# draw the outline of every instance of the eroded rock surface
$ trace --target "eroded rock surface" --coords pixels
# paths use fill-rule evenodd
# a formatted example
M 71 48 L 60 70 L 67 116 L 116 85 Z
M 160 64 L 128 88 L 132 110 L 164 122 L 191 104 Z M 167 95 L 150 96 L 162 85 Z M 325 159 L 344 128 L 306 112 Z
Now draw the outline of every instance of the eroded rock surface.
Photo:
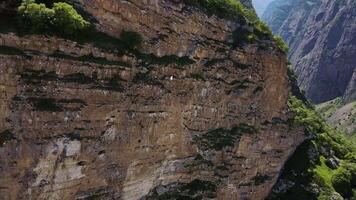
M 277 50 L 264 50 L 255 45 L 248 45 L 240 49 L 231 48 L 232 33 L 239 24 L 207 15 L 197 9 L 166 1 L 139 1 L 90 0 L 81 2 L 84 8 L 98 20 L 98 28 L 116 37 L 124 30 L 136 31 L 145 37 L 142 49 L 146 56 L 129 54 L 122 55 L 87 44 L 81 44 L 53 37 L 37 36 L 18 36 L 10 33 L 0 35 L 1 47 L 10 51 L 1 51 L 0 60 L 0 199 L 134 199 L 248 199 L 255 200 L 262 199 L 270 192 L 285 161 L 304 138 L 303 131 L 291 128 L 287 122 L 291 117 L 287 107 L 289 88 L 285 56 Z

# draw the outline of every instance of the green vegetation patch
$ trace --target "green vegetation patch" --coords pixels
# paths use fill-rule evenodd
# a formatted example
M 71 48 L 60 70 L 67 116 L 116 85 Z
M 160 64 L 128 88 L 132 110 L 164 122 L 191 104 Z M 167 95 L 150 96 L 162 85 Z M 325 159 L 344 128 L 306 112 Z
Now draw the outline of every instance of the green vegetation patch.
M 190 1 L 186 1 L 186 4 L 194 6 L 201 8 L 205 10 L 210 14 L 213 15 L 213 14 L 223 18 L 236 19 L 237 17 L 245 15 L 251 17 L 251 16 L 255 17 L 255 16 L 251 14 L 247 14 L 247 12 L 252 12 L 244 7 L 239 1 L 235 0 L 188 0 Z
M 355 180 L 356 174 L 356 148 L 352 142 L 346 139 L 343 133 L 329 126 L 315 111 L 298 87 L 293 70 L 289 67 L 288 74 L 292 84 L 292 95 L 289 96 L 288 105 L 289 109 L 294 113 L 294 117 L 289 122 L 291 127 L 304 127 L 305 131 L 309 138 L 299 146 L 291 157 L 286 163 L 277 184 L 273 188 L 267 199 L 268 200 L 278 200 L 282 199 L 297 200 L 303 199 L 314 200 L 324 200 L 337 199 L 352 199 L 356 198 L 355 188 L 356 188 Z
M 309 133 L 317 133 L 323 131 L 320 129 L 324 128 L 325 123 L 317 114 L 314 110 L 310 109 L 307 108 L 302 101 L 298 99 L 294 96 L 290 96 L 288 102 L 288 106 L 295 115 L 293 123 L 298 126 L 305 126 Z
M 174 55 L 168 55 L 160 57 L 152 54 L 143 53 L 139 52 L 143 42 L 143 38 L 140 34 L 133 31 L 122 31 L 120 38 L 116 38 L 102 32 L 100 32 L 75 10 L 73 6 L 68 3 L 56 1 L 38 0 L 41 3 L 36 3 L 35 0 L 23 0 L 21 4 L 18 8 L 17 14 L 11 13 L 5 15 L 5 20 L 0 19 L 0 27 L 11 27 L 0 31 L 5 32 L 15 32 L 20 35 L 35 34 L 41 34 L 52 35 L 72 40 L 81 44 L 90 43 L 94 46 L 120 55 L 129 54 L 136 57 L 141 61 L 140 66 L 146 67 L 153 65 L 174 65 L 178 67 L 195 63 L 195 61 L 186 56 L 182 57 Z M 109 61 L 104 58 L 98 58 L 90 55 L 79 57 L 74 57 L 55 52 L 52 56 L 68 59 L 110 65 L 118 65 L 129 66 L 129 64 L 116 61 Z M 0 53 L 7 54 L 21 54 L 22 52 L 15 49 L 1 47 Z M 7 22 L 12 21 L 12 23 Z
M 245 25 L 249 25 L 253 28 L 252 32 L 245 27 L 241 27 L 237 29 L 233 35 L 235 41 L 235 45 L 239 44 L 243 42 L 252 42 L 264 39 L 272 38 L 272 33 L 268 26 L 260 20 L 253 9 L 248 9 L 242 5 L 240 1 L 236 0 L 191 0 L 186 2 L 186 4 L 200 8 L 204 10 L 211 15 L 215 15 L 219 17 L 239 22 L 242 26 Z
M 352 176 L 355 176 L 355 172 L 348 169 L 342 168 L 338 170 L 337 171 L 337 172 L 333 174 L 333 175 L 331 178 L 332 187 L 342 196 L 346 198 L 349 198 L 353 196 L 352 191 L 352 185 L 354 181 L 353 179 L 352 181 Z
M 315 157 L 319 156 L 313 154 L 313 146 L 311 141 L 307 140 L 300 145 L 296 150 L 291 157 L 284 166 L 280 176 L 277 182 L 270 193 L 266 200 L 282 200 L 286 199 L 291 200 L 316 200 L 318 194 L 313 193 L 313 188 L 309 186 L 312 181 L 312 170 L 308 170 L 319 160 Z M 308 153 L 311 152 L 311 155 Z
M 289 48 L 285 41 L 279 36 L 274 36 L 273 38 L 277 45 L 277 46 L 282 52 L 287 53 L 288 53 L 289 49 Z
M 35 0 L 23 0 L 22 4 L 18 8 L 18 13 L 20 17 L 20 24 L 21 28 L 25 31 L 29 31 L 35 33 L 49 32 L 53 32 L 60 33 L 67 36 L 71 36 L 80 32 L 88 28 L 90 24 L 74 9 L 72 5 L 62 2 L 54 3 L 52 8 L 47 8 L 45 4 L 41 3 L 35 3 Z
M 78 13 L 70 3 L 55 1 L 37 0 L 43 3 L 36 3 L 35 0 L 23 0 L 18 9 L 17 15 L 13 14 L 6 14 L 7 20 L 0 20 L 0 28 L 3 23 L 5 27 L 12 27 L 1 32 L 15 32 L 20 35 L 35 34 L 41 34 L 52 35 L 72 40 L 81 44 L 90 43 L 94 46 L 120 55 L 129 54 L 136 57 L 142 61 L 142 66 L 159 65 L 168 65 L 173 64 L 177 66 L 189 65 L 196 62 L 188 57 L 181 57 L 174 55 L 170 55 L 159 57 L 152 54 L 140 53 L 143 41 L 143 37 L 138 33 L 133 31 L 123 31 L 118 39 L 99 31 Z M 53 54 L 53 56 L 82 61 L 111 65 L 122 65 L 127 66 L 129 64 L 115 61 L 109 61 L 103 58 L 97 58 L 91 55 L 80 57 L 73 57 L 59 53 Z M 16 54 L 21 52 L 9 49 L 0 49 L 0 53 L 2 52 Z M 7 22 L 12 20 L 12 24 Z
M 245 43 L 256 43 L 254 42 L 262 43 L 263 40 L 273 40 L 275 44 L 274 44 L 281 52 L 287 53 L 289 49 L 288 47 L 282 38 L 277 36 L 273 36 L 272 32 L 266 23 L 262 22 L 253 9 L 249 9 L 243 6 L 239 0 L 188 0 L 185 4 L 200 8 L 206 11 L 210 15 L 215 15 L 219 17 L 224 18 L 238 22 L 241 26 L 234 31 L 233 36 L 234 42 L 234 46 L 239 46 Z M 245 27 L 247 25 L 253 28 L 253 31 Z M 260 46 L 263 47 L 263 45 Z
M 355 198 L 353 191 L 355 189 L 356 185 L 355 179 L 356 175 L 356 168 L 355 163 L 348 160 L 341 160 L 340 166 L 336 169 L 332 169 L 327 166 L 327 160 L 324 156 L 320 156 L 320 164 L 318 165 L 312 170 L 313 174 L 313 182 L 322 188 L 317 200 L 322 200 L 326 199 L 336 192 L 340 194 L 344 198 Z
M 236 0 L 188 0 L 186 4 L 197 7 L 201 8 L 211 15 L 215 15 L 219 17 L 228 19 L 237 22 L 243 26 L 246 25 L 253 27 L 253 30 L 245 28 L 238 28 L 233 32 L 234 46 L 240 46 L 246 43 L 251 43 L 258 42 L 260 43 L 264 40 L 270 40 L 274 41 L 276 47 L 282 52 L 287 53 L 289 50 L 288 46 L 281 37 L 277 36 L 273 36 L 272 32 L 266 23 L 265 23 L 259 19 L 254 10 L 246 8 L 242 5 L 240 1 Z
M 279 199 L 287 195 L 291 200 L 305 198 L 312 200 L 327 200 L 334 194 L 340 195 L 344 198 L 355 198 L 353 191 L 356 187 L 354 178 L 356 177 L 356 147 L 350 141 L 345 138 L 344 134 L 331 127 L 311 108 L 306 106 L 303 101 L 294 96 L 290 96 L 288 103 L 290 110 L 295 114 L 291 126 L 303 126 L 307 134 L 313 138 L 299 148 L 286 165 L 286 170 L 282 175 L 280 180 L 274 188 L 268 199 Z M 291 183 L 288 189 L 281 190 L 279 188 L 281 184 Z M 329 163 L 333 161 L 333 166 Z
M 326 163 L 326 159 L 324 156 L 320 156 L 319 165 L 317 165 L 313 171 L 314 173 L 314 181 L 320 185 L 331 188 L 332 186 L 331 180 L 333 175 L 335 174 L 335 170 L 330 169 L 327 165 Z
M 123 31 L 120 39 L 110 36 L 102 32 L 97 31 L 94 25 L 90 24 L 88 20 L 91 17 L 86 17 L 86 19 L 76 11 L 74 7 L 70 4 L 65 2 L 37 0 L 42 3 L 37 3 L 33 0 L 23 0 L 22 4 L 18 8 L 18 13 L 7 13 L 2 16 L 0 14 L 0 32 L 6 33 L 10 32 L 14 32 L 20 35 L 39 34 L 52 35 L 72 40 L 82 44 L 86 43 L 90 43 L 99 48 L 107 50 L 111 52 L 115 52 L 122 55 L 139 48 L 143 40 L 140 34 L 130 31 Z

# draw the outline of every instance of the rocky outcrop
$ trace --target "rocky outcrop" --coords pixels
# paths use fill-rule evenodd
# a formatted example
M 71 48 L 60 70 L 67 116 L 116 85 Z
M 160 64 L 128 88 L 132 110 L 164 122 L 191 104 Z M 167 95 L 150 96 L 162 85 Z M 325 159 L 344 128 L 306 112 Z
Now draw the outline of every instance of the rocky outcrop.
M 333 99 L 342 95 L 349 102 L 355 99 L 355 60 L 356 44 L 354 36 L 356 32 L 355 20 L 352 15 L 356 12 L 356 2 L 351 0 L 341 1 L 335 1 L 329 0 L 325 1 L 315 0 L 310 1 L 298 0 L 291 0 L 283 1 L 275 0 L 266 11 L 263 17 L 266 22 L 270 25 L 274 33 L 282 36 L 290 46 L 290 51 L 289 58 L 293 65 L 298 76 L 298 80 L 301 88 L 305 90 L 306 94 L 313 102 L 318 103 Z
M 142 35 L 144 40 L 140 52 L 119 52 L 115 49 L 97 47 L 95 42 L 84 44 L 64 39 L 39 35 L 19 36 L 12 33 L 0 33 L 0 199 L 178 199 L 264 199 L 274 184 L 284 163 L 305 137 L 299 127 L 290 127 L 287 122 L 292 116 L 287 107 L 287 101 L 290 90 L 285 55 L 276 49 L 264 49 L 255 44 L 250 44 L 240 48 L 232 48 L 232 34 L 241 24 L 212 16 L 208 16 L 200 9 L 167 1 L 151 1 L 83 0 L 80 5 L 98 21 L 97 28 L 113 37 L 112 41 L 117 41 L 123 31 L 133 31 Z

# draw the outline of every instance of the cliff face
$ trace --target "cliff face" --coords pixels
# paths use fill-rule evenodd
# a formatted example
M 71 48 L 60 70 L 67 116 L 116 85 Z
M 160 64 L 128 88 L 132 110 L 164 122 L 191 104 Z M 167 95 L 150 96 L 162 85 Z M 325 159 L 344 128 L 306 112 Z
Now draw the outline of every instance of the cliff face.
M 274 184 L 285 161 L 304 138 L 301 129 L 289 127 L 287 121 L 291 116 L 287 108 L 289 89 L 285 56 L 277 50 L 263 50 L 256 44 L 247 45 L 239 49 L 232 48 L 232 33 L 240 24 L 204 14 L 201 10 L 189 6 L 168 1 L 152 1 L 82 0 L 79 5 L 98 21 L 97 28 L 118 39 L 122 31 L 135 31 L 143 36 L 142 53 L 119 53 L 95 46 L 95 43 L 78 43 L 70 40 L 40 35 L 19 36 L 13 33 L 0 33 L 0 199 L 173 199 L 178 198 L 191 199 L 263 199 Z
M 355 65 L 356 41 L 354 36 L 356 32 L 356 21 L 353 16 L 356 12 L 356 2 L 351 0 L 339 1 L 328 0 L 326 1 L 314 0 L 310 1 L 298 0 L 289 0 L 285 1 L 276 0 L 269 7 L 264 14 L 263 18 L 271 27 L 274 33 L 282 36 L 290 46 L 290 51 L 289 58 L 295 68 L 301 88 L 305 90 L 306 94 L 313 102 L 318 103 L 333 99 L 343 95 L 347 102 L 355 100 L 355 76 L 356 71 Z

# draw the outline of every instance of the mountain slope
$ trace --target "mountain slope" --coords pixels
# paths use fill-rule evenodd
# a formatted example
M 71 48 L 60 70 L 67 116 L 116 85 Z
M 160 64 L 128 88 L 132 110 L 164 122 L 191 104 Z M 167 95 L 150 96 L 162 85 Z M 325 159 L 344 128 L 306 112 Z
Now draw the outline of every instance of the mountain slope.
M 330 101 L 317 106 L 318 113 L 313 112 L 311 105 L 304 107 L 295 98 L 290 101 L 291 108 L 297 113 L 296 118 L 307 128 L 305 133 L 309 135 L 309 139 L 299 146 L 294 154 L 287 162 L 277 183 L 273 188 L 267 200 L 298 200 L 302 199 L 315 200 L 334 200 L 355 199 L 356 190 L 355 176 L 356 172 L 355 163 L 355 141 L 354 136 L 350 135 L 345 136 L 340 130 L 350 133 L 354 133 L 354 92 L 355 50 L 354 34 L 356 30 L 354 26 L 355 20 L 353 16 L 356 10 L 354 1 L 324 1 L 314 0 L 310 1 L 298 0 L 288 1 L 275 0 L 264 13 L 263 18 L 272 28 L 273 32 L 282 36 L 288 43 L 291 49 L 289 56 L 293 66 L 297 73 L 298 77 L 290 73 L 291 79 L 296 83 L 298 78 L 299 84 L 305 91 L 307 96 L 315 103 L 323 102 L 338 97 L 336 100 Z M 332 125 L 340 129 L 337 130 L 325 123 L 319 116 L 320 113 Z
M 308 1 L 300 0 L 288 0 L 284 1 L 276 0 L 270 6 L 263 15 L 263 19 L 271 26 L 273 32 L 283 37 L 290 46 L 289 58 L 295 68 L 300 86 L 306 92 L 306 96 L 316 103 L 327 101 L 343 95 L 345 100 L 349 102 L 355 99 L 355 65 L 356 41 L 354 36 L 356 32 L 356 21 L 353 16 L 356 11 L 356 2 L 351 0 L 340 1 L 326 0 L 328 1 L 312 0 Z
M 266 200 L 299 200 L 303 199 L 314 200 L 337 200 L 354 199 L 356 195 L 356 148 L 355 141 L 351 141 L 342 133 L 328 125 L 312 108 L 297 87 L 296 77 L 291 70 L 288 74 L 292 82 L 292 95 L 289 99 L 288 105 L 289 109 L 293 111 L 294 116 L 289 123 L 292 125 L 303 125 L 307 138 L 296 150 L 286 163 L 277 181 Z
M 333 100 L 317 105 L 316 109 L 321 115 L 323 117 L 331 124 L 339 129 L 343 131 L 351 136 L 355 137 L 356 135 L 356 101 L 348 103 L 344 103 L 343 99 L 342 98 L 338 98 Z

